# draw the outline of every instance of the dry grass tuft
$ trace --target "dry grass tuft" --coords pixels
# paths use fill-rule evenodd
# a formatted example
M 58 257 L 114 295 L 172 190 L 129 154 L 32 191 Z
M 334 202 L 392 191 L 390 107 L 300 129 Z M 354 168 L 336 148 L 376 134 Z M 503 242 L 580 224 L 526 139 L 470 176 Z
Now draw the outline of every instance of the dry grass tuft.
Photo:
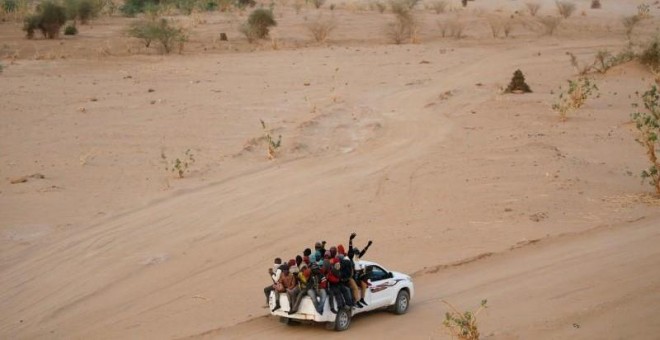
M 632 40 L 632 33 L 635 28 L 640 23 L 641 19 L 642 18 L 638 15 L 630 15 L 632 16 L 627 16 L 622 19 L 622 23 L 625 29 L 625 33 L 628 40 Z
M 335 21 L 333 18 L 327 19 L 323 19 L 320 15 L 315 21 L 309 22 L 306 26 L 311 35 L 315 41 L 321 43 L 326 41 L 329 35 L 337 26 Z
M 525 4 L 531 16 L 536 16 L 537 13 L 540 9 L 542 7 L 540 3 L 527 3 Z
M 538 22 L 542 25 L 544 29 L 544 33 L 547 35 L 553 35 L 556 30 L 560 24 L 561 22 L 561 18 L 559 17 L 547 16 L 543 17 L 539 17 L 537 18 Z
M 433 9 L 434 10 L 436 14 L 444 13 L 446 11 L 448 3 L 445 1 L 437 0 L 439 1 L 435 1 L 427 5 L 428 10 L 429 9 Z
M 396 19 L 395 22 L 389 23 L 387 27 L 387 34 L 395 44 L 401 44 L 408 40 L 412 43 L 416 43 L 419 42 L 418 34 L 419 32 L 419 26 L 417 20 L 411 11 L 410 2 L 402 1 L 391 2 L 392 11 L 395 15 Z
M 456 18 L 451 18 L 444 21 L 439 21 L 438 24 L 442 37 L 451 37 L 457 39 L 464 37 L 463 32 L 465 28 L 465 24 L 459 20 L 461 18 L 455 17 Z
M 576 9 L 576 5 L 574 3 L 567 1 L 557 1 L 555 2 L 559 15 L 564 18 L 568 18 L 574 13 Z

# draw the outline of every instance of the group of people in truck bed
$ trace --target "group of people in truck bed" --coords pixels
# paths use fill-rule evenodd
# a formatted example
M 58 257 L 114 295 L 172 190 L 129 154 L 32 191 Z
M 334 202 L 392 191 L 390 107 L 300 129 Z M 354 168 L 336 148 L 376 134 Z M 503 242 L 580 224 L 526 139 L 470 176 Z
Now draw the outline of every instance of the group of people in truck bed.
M 273 312 L 281 308 L 280 303 L 280 294 L 286 294 L 290 305 L 289 315 L 296 313 L 304 296 L 309 296 L 317 312 L 322 315 L 326 299 L 328 299 L 331 311 L 336 314 L 339 309 L 356 307 L 361 308 L 367 305 L 364 299 L 368 284 L 370 268 L 366 268 L 359 262 L 373 242 L 370 240 L 365 247 L 361 250 L 353 246 L 353 241 L 357 234 L 353 233 L 349 236 L 348 251 L 341 245 L 333 246 L 326 250 L 326 241 L 316 242 L 313 252 L 310 248 L 304 250 L 302 256 L 298 255 L 294 258 L 284 263 L 281 258 L 276 258 L 272 268 L 267 269 L 274 283 L 264 288 L 267 304 L 271 292 L 275 292 L 275 298 L 276 304 L 272 310 Z

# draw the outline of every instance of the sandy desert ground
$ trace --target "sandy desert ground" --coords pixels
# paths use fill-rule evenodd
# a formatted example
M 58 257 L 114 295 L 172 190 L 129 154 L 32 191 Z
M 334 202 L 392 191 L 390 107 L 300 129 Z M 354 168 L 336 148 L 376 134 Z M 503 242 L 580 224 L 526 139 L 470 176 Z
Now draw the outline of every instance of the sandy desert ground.
M 657 339 L 660 333 L 660 204 L 638 175 L 648 162 L 630 119 L 631 105 L 655 80 L 647 68 L 635 61 L 616 66 L 604 74 L 591 74 L 601 92 L 563 123 L 551 108 L 561 86 L 577 75 L 566 54 L 570 52 L 586 63 L 602 48 L 617 52 L 627 45 L 620 17 L 636 13 L 640 0 L 603 0 L 603 9 L 591 10 L 587 0 L 576 1 L 579 10 L 551 36 L 541 34 L 519 1 L 478 0 L 452 13 L 437 14 L 420 3 L 415 12 L 421 24 L 419 43 L 397 45 L 390 43 L 383 29 L 394 16 L 369 9 L 368 3 L 331 1 L 319 10 L 307 6 L 297 15 L 291 2 L 275 6 L 278 23 L 269 40 L 250 45 L 236 30 L 247 13 L 202 13 L 176 18 L 192 35 L 182 54 L 158 55 L 121 33 L 133 19 L 107 16 L 80 28 L 80 35 L 51 41 L 24 39 L 20 23 L 1 22 L 0 137 L 0 339 L 224 339 L 352 337 L 449 339 L 442 325 L 447 301 L 466 311 L 488 298 L 488 309 L 478 317 L 484 339 Z M 354 230 L 358 246 L 374 240 L 366 258 L 413 275 L 417 291 L 409 312 L 401 317 L 382 312 L 356 317 L 347 333 L 333 333 L 318 325 L 287 327 L 268 315 L 261 289 L 270 282 L 266 272 L 274 257 L 291 258 L 318 240 L 345 244 Z M 312 43 L 304 25 L 320 13 L 338 24 L 325 44 Z M 660 30 L 660 7 L 651 5 L 651 16 L 635 31 L 634 40 L 645 41 Z M 492 38 L 486 20 L 492 16 L 517 19 L 510 37 Z M 196 159 L 182 180 L 165 170 L 166 164 L 190 150 Z M 457 16 L 466 25 L 463 39 L 442 38 L 437 23 Z M 515 69 L 522 69 L 533 94 L 502 94 Z M 283 141 L 276 158 L 268 160 L 260 119 Z M 539 15 L 555 15 L 554 1 L 544 1 Z M 11 184 L 12 179 L 33 174 L 25 183 Z M 228 32 L 229 42 L 218 41 L 218 32 Z

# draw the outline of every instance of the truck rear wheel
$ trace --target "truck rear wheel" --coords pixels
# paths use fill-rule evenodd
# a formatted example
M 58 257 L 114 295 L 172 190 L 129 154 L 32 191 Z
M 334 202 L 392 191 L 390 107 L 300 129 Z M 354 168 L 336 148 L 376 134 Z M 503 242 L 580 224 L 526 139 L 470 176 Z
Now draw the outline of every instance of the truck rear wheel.
M 338 311 L 334 324 L 334 329 L 337 331 L 343 331 L 349 328 L 351 320 L 351 314 L 350 309 L 347 309 L 343 308 Z

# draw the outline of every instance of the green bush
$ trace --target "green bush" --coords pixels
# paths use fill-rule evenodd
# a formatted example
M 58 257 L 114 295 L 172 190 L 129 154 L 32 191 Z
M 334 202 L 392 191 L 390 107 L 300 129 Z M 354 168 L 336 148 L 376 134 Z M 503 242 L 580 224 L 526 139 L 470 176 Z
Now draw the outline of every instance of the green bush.
M 198 3 L 198 5 L 199 9 L 203 11 L 210 12 L 218 10 L 219 6 L 219 4 L 218 0 L 203 0 Z
M 71 24 L 70 24 L 65 27 L 64 32 L 65 35 L 77 35 L 78 33 L 78 31 L 75 25 Z
M 237 8 L 243 9 L 247 7 L 253 7 L 256 5 L 256 1 L 254 0 L 236 0 L 235 4 Z
M 187 37 L 183 29 L 179 27 L 172 26 L 167 19 L 162 18 L 159 20 L 143 20 L 132 23 L 128 31 L 128 35 L 142 40 L 145 47 L 150 47 L 153 41 L 157 41 L 159 42 L 163 52 L 167 54 L 170 53 L 175 45 L 179 44 L 180 50 L 187 39 Z
M 77 17 L 82 24 L 87 24 L 90 19 L 97 17 L 100 10 L 91 0 L 80 0 L 78 4 L 77 13 Z
M 183 14 L 188 15 L 190 15 L 196 6 L 196 0 L 174 0 L 173 2 L 175 7 Z
M 658 36 L 650 42 L 643 50 L 639 55 L 639 59 L 642 64 L 646 65 L 654 72 L 660 72 L 660 36 Z
M 326 0 L 313 0 L 311 1 L 315 8 L 318 9 L 322 7 Z
M 641 176 L 643 180 L 648 179 L 650 184 L 655 188 L 656 194 L 660 198 L 660 160 L 658 159 L 657 152 L 660 148 L 660 93 L 654 84 L 650 90 L 646 91 L 642 96 L 643 106 L 643 110 L 632 113 L 631 117 L 640 133 L 640 137 L 636 140 L 644 147 L 650 164 L 647 169 L 642 171 Z M 639 104 L 634 106 L 639 108 Z
M 126 16 L 133 17 L 139 13 L 143 13 L 147 7 L 152 6 L 157 6 L 161 3 L 157 0 L 125 0 L 124 5 L 120 6 L 120 11 Z
M 241 28 L 241 32 L 244 33 L 250 42 L 254 41 L 256 39 L 263 39 L 267 37 L 269 33 L 269 28 L 278 25 L 274 18 L 273 12 L 271 10 L 265 9 L 260 8 L 253 11 L 248 18 L 247 22 Z
M 23 28 L 27 33 L 27 38 L 33 38 L 35 30 L 39 29 L 42 32 L 43 36 L 49 39 L 54 39 L 58 37 L 61 27 L 65 24 L 67 19 L 66 10 L 64 7 L 53 2 L 47 1 L 40 4 L 37 8 L 37 13 L 33 15 L 26 17 Z
M 64 6 L 66 9 L 67 18 L 70 20 L 79 20 L 82 24 L 86 24 L 92 19 L 98 16 L 100 12 L 101 8 L 101 4 L 97 1 L 91 0 L 64 0 Z
M 15 0 L 4 0 L 1 7 L 4 12 L 7 13 L 13 13 L 17 11 L 19 6 L 18 7 L 18 2 Z

